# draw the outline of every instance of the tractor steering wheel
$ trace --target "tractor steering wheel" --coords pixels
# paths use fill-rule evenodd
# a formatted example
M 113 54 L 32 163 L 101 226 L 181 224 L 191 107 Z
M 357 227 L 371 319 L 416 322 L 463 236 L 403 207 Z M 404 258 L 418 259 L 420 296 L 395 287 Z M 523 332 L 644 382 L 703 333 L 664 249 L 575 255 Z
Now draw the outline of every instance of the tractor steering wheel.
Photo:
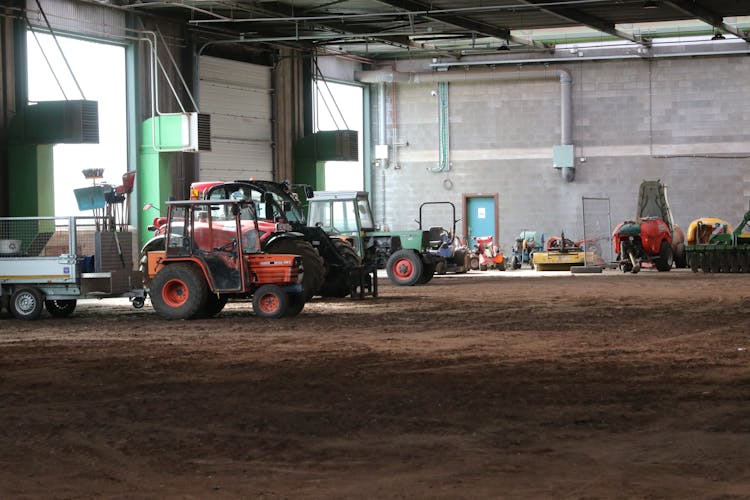
M 236 238 L 233 238 L 232 240 L 225 244 L 219 247 L 215 247 L 213 251 L 232 253 L 232 254 L 236 253 L 237 242 Z

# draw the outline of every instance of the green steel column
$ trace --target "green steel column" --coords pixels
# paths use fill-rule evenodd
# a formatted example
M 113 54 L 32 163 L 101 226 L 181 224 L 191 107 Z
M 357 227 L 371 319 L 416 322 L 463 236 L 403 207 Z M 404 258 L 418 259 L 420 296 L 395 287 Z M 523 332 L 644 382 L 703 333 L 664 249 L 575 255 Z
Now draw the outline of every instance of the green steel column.
M 157 148 L 161 149 L 159 136 L 163 127 L 159 127 L 161 117 L 155 117 L 144 121 L 141 128 L 141 145 L 136 177 L 138 181 L 138 199 L 141 207 L 147 203 L 151 203 L 155 208 L 147 211 L 139 210 L 139 218 L 138 225 L 140 232 L 141 243 L 147 241 L 152 235 L 147 228 L 155 216 L 161 215 L 166 216 L 167 212 L 165 203 L 173 193 L 170 169 L 170 153 L 157 151 Z M 154 145 L 154 139 L 156 139 L 156 149 Z

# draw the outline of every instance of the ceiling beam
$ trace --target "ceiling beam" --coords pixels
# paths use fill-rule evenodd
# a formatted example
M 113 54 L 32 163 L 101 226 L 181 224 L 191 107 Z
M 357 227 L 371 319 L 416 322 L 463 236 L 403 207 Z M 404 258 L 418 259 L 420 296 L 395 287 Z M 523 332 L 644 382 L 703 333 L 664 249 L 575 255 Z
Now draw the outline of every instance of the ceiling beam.
M 410 12 L 418 12 L 419 17 L 451 25 L 452 26 L 470 31 L 480 35 L 507 41 L 536 48 L 549 48 L 539 42 L 511 35 L 510 29 L 503 27 L 488 25 L 463 16 L 448 14 L 428 13 L 431 9 L 430 4 L 425 3 L 415 0 L 378 0 L 378 2 L 393 7 L 405 10 L 404 15 L 410 15 Z
M 687 15 L 698 19 L 720 30 L 731 34 L 750 43 L 750 35 L 746 32 L 740 30 L 733 26 L 725 24 L 721 15 L 709 9 L 695 3 L 682 0 L 667 0 L 663 3 Z
M 571 22 L 583 25 L 613 36 L 633 42 L 648 47 L 652 46 L 650 39 L 635 36 L 631 34 L 616 29 L 615 24 L 597 17 L 585 13 L 577 9 L 566 7 L 561 7 L 550 5 L 537 5 L 537 0 L 518 0 L 522 3 L 536 8 L 541 11 L 546 12 Z

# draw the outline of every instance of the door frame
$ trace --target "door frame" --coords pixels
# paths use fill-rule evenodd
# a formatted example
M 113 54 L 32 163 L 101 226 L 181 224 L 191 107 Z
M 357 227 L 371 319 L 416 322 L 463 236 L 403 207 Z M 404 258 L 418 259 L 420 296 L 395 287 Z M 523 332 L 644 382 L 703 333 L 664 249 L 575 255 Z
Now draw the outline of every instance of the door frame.
M 494 219 L 493 223 L 494 229 L 494 237 L 499 239 L 499 226 L 498 221 L 499 201 L 499 197 L 497 192 L 493 193 L 462 193 L 462 215 L 463 227 L 462 236 L 464 241 L 469 248 L 473 247 L 468 240 L 468 214 L 467 209 L 469 200 L 473 198 L 494 198 Z M 494 244 L 498 244 L 496 240 Z

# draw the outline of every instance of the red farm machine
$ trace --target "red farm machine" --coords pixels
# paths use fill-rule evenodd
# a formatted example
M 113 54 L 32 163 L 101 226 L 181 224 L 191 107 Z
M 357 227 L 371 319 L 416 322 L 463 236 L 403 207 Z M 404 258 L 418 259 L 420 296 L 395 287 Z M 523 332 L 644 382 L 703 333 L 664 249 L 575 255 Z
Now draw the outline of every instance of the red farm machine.
M 243 200 L 213 200 L 208 201 L 183 201 L 167 202 L 168 212 L 165 228 L 165 246 L 160 250 L 151 250 L 146 253 L 148 276 L 150 280 L 149 293 L 153 307 L 160 316 L 167 319 L 189 319 L 211 317 L 220 312 L 229 298 L 251 298 L 256 316 L 275 318 L 298 315 L 306 304 L 302 286 L 303 270 L 301 256 L 290 254 L 268 254 L 261 251 L 259 233 L 254 205 Z

